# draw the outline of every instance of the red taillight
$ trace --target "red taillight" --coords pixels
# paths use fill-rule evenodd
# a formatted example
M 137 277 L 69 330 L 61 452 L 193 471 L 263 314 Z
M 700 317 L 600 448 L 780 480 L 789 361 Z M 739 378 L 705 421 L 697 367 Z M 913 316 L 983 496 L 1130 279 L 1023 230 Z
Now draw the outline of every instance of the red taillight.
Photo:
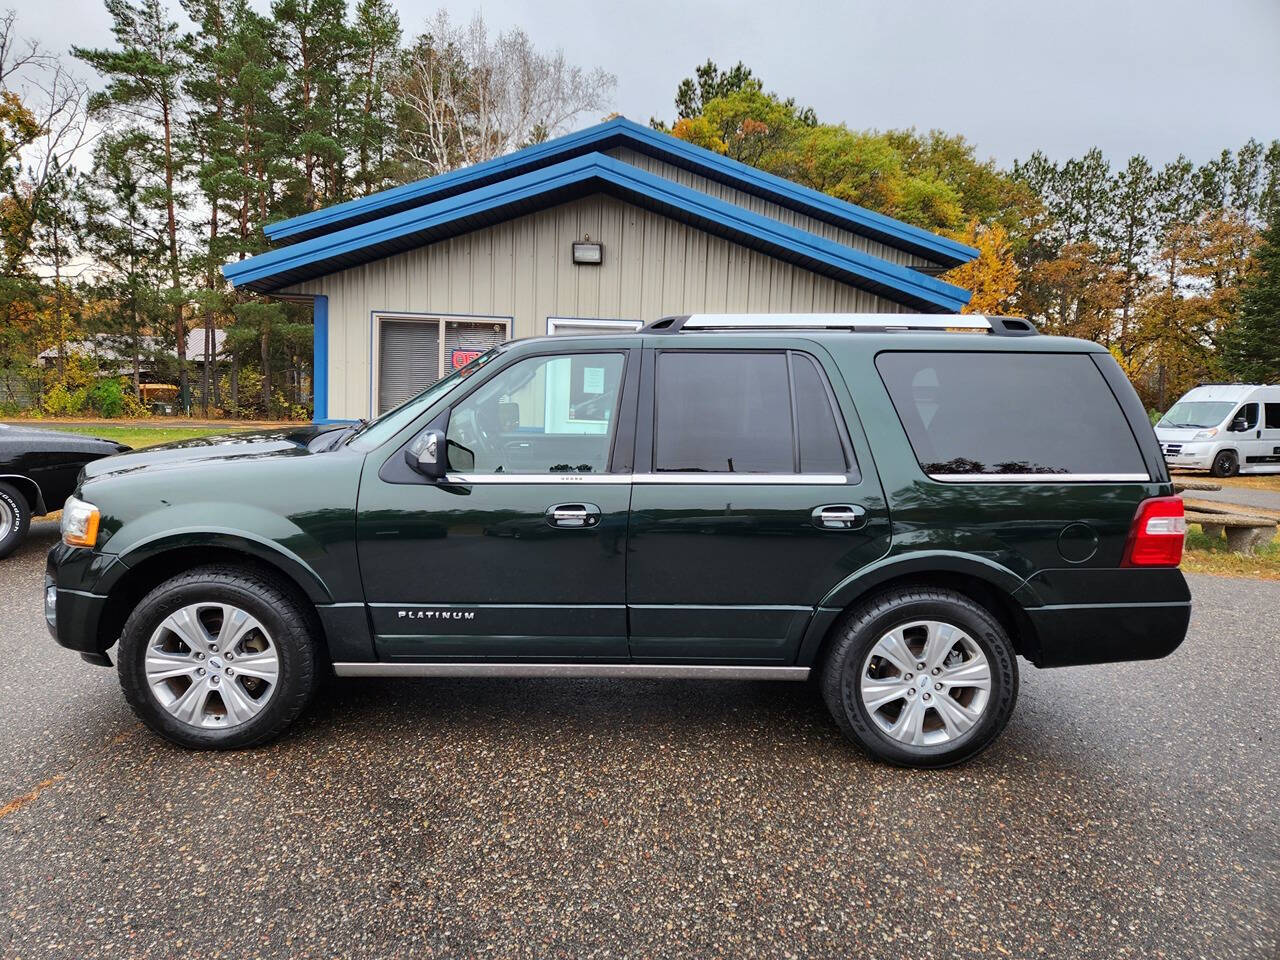
M 1180 497 L 1160 497 L 1147 500 L 1141 503 L 1130 530 L 1123 557 L 1122 566 L 1178 566 L 1182 557 L 1186 528 L 1183 503 Z

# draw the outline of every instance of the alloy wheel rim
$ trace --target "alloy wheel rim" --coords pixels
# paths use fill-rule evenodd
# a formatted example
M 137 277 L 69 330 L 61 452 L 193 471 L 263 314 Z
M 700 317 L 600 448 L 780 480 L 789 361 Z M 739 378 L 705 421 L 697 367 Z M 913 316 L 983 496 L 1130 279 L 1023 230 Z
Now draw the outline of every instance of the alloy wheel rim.
M 0 543 L 8 538 L 16 524 L 16 516 L 10 504 L 4 500 L 0 498 Z
M 989 661 L 979 644 L 959 626 L 931 619 L 906 622 L 885 633 L 866 656 L 859 675 L 858 692 L 868 716 L 885 735 L 901 744 L 917 747 L 951 745 L 968 735 L 986 712 L 992 689 L 992 673 Z
M 246 611 L 228 603 L 199 602 L 181 607 L 164 618 L 154 631 L 147 645 L 144 670 L 152 695 L 168 713 L 184 724 L 205 729 L 227 729 L 244 725 L 258 715 L 275 695 L 280 669 L 278 649 L 262 623 Z

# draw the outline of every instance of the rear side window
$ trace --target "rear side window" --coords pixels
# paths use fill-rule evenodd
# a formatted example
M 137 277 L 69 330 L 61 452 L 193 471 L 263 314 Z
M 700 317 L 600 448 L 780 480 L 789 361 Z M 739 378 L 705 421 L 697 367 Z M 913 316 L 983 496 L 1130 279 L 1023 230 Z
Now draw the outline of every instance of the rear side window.
M 837 421 L 829 386 L 813 360 L 804 354 L 780 352 L 729 352 L 663 351 L 658 354 L 655 382 L 655 430 L 654 469 L 659 472 L 807 474 L 847 474 L 850 470 L 846 436 Z
M 1265 403 L 1265 427 L 1268 429 L 1280 429 L 1280 403 Z
M 848 465 L 842 440 L 843 431 L 837 425 L 833 403 L 828 388 L 813 359 L 804 354 L 792 353 L 791 358 L 794 384 L 796 429 L 800 473 L 845 474 Z
M 894 352 L 879 355 L 875 361 L 921 466 L 931 476 L 947 478 L 963 475 L 1040 474 L 1087 474 L 1146 480 L 1148 473 L 1135 438 L 1113 393 L 1088 354 Z

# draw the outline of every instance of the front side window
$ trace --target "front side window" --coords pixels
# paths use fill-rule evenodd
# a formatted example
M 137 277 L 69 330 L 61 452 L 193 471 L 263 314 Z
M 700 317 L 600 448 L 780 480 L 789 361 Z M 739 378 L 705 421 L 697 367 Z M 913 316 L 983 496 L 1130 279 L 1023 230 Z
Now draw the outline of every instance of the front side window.
M 880 354 L 875 362 L 919 462 L 928 475 L 947 478 L 965 475 L 1071 474 L 1143 479 L 1149 475 L 1135 438 L 1117 400 L 1089 355 L 997 352 L 894 352 Z
M 1256 403 L 1246 403 L 1239 407 L 1232 418 L 1231 429 L 1237 428 L 1240 422 L 1243 421 L 1243 430 L 1251 430 L 1257 427 L 1259 412 L 1259 405 Z
M 480 474 L 578 474 L 607 472 L 624 366 L 623 353 L 586 353 L 527 358 L 502 371 L 451 409 L 447 432 L 449 469 L 454 472 Z
M 851 467 L 843 431 L 838 424 L 830 392 L 815 362 L 805 354 L 781 352 L 731 352 L 665 351 L 658 354 L 655 382 L 655 429 L 654 470 L 660 472 L 793 474 L 847 474 Z

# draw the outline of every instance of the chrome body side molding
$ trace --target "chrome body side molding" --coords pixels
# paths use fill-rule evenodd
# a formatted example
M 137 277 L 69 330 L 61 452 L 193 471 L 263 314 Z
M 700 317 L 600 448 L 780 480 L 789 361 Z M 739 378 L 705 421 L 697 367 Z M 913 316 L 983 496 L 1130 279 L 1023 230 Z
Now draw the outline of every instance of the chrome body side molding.
M 348 677 L 465 677 L 574 678 L 687 679 L 758 680 L 780 680 L 805 681 L 811 672 L 808 667 L 777 666 L 685 665 L 613 663 L 393 662 L 340 662 L 332 664 L 336 675 Z
M 1148 482 L 1152 479 L 1149 475 L 1141 473 L 1013 473 L 999 474 L 962 473 L 958 474 L 928 474 L 935 481 L 950 483 L 1067 483 Z

